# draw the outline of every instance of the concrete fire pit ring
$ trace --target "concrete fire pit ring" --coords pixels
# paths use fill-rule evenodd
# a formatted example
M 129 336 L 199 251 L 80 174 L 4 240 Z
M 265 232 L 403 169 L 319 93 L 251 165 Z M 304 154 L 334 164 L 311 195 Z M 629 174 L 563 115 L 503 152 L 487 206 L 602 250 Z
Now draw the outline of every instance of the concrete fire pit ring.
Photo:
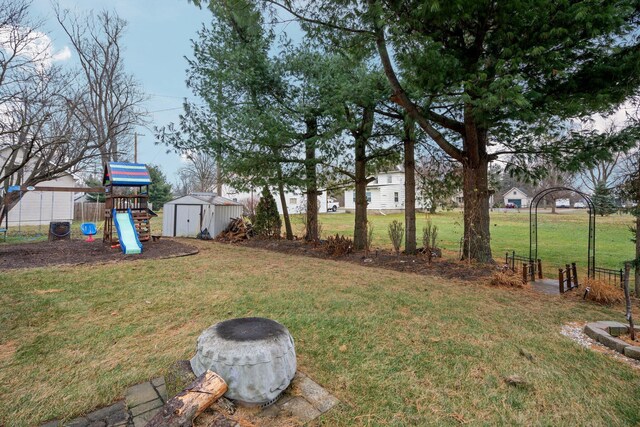
M 265 406 L 275 401 L 289 385 L 296 372 L 296 359 L 294 341 L 287 328 L 274 320 L 256 317 L 248 317 L 228 320 L 215 324 L 204 331 L 198 339 L 196 355 L 191 359 L 191 367 L 197 377 L 208 369 L 214 371 L 227 382 L 228 390 L 224 396 L 242 405 L 255 406 Z

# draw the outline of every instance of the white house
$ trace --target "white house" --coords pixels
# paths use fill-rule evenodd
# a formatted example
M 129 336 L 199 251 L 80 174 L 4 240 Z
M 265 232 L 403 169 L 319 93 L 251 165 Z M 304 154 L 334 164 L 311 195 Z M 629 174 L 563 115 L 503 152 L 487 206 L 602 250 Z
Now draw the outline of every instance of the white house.
M 366 209 L 376 211 L 397 211 L 404 210 L 405 206 L 405 192 L 404 188 L 405 178 L 405 173 L 401 170 L 395 170 L 378 173 L 374 181 L 370 182 L 367 186 L 367 190 L 366 195 L 368 204 Z M 345 191 L 345 209 L 355 209 L 355 189 L 350 189 Z M 421 209 L 427 208 L 421 200 L 419 194 L 419 188 L 416 186 L 416 208 Z
M 525 208 L 529 206 L 531 200 L 528 195 L 518 188 L 517 187 L 513 187 L 503 195 L 504 203 L 506 207 L 508 203 L 509 204 L 513 204 L 518 208 Z
M 8 211 L 7 219 L 9 227 L 14 227 L 20 225 L 28 225 L 32 226 L 47 225 L 51 222 L 64 221 L 72 222 L 74 215 L 74 199 L 75 193 L 66 191 L 65 192 L 47 191 L 27 191 L 23 192 L 20 200 L 13 208 Z M 70 173 L 64 173 L 61 177 L 38 183 L 37 186 L 42 187 L 77 187 L 80 180 L 78 177 Z M 0 166 L 6 158 L 0 151 Z M 20 185 L 17 181 L 14 185 Z M 4 220 L 2 226 L 5 226 Z
M 239 203 L 246 205 L 255 206 L 260 199 L 262 190 L 257 188 L 252 191 L 246 192 L 242 192 L 228 186 L 223 186 L 223 196 Z M 287 206 L 287 210 L 289 214 L 298 214 L 306 212 L 306 194 L 301 190 L 291 190 L 285 192 L 285 199 Z M 319 212 L 327 212 L 327 192 L 323 190 L 319 190 L 318 203 Z M 276 202 L 279 214 L 283 214 L 283 210 L 279 192 L 277 188 L 271 188 L 271 192 Z

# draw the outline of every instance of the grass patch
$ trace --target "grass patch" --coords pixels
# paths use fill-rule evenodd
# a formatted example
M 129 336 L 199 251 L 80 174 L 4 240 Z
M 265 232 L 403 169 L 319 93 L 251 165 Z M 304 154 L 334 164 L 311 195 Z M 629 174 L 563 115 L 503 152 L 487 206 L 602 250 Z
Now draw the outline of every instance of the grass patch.
M 568 212 L 559 210 L 559 214 L 553 214 L 540 210 L 538 221 L 539 256 L 543 261 L 543 269 L 548 277 L 557 278 L 558 269 L 567 263 L 576 262 L 579 268 L 586 272 L 588 232 L 588 215 L 586 210 Z M 596 218 L 596 254 L 598 267 L 621 269 L 625 260 L 633 259 L 635 250 L 628 227 L 633 224 L 634 216 L 613 214 L 609 216 Z M 505 212 L 497 209 L 491 212 L 491 243 L 494 259 L 503 261 L 506 252 L 515 250 L 518 254 L 529 256 L 529 217 L 528 210 L 524 209 L 519 212 L 511 210 Z M 438 246 L 449 251 L 449 257 L 458 254 L 460 239 L 463 235 L 463 219 L 461 211 L 440 212 L 429 217 L 423 214 L 417 214 L 417 224 L 418 236 L 429 219 L 438 227 Z M 339 234 L 353 237 L 354 214 L 336 213 L 338 214 L 320 214 L 320 220 L 324 236 Z M 374 226 L 373 247 L 393 249 L 386 229 L 393 220 L 404 222 L 404 214 L 370 214 L 368 218 Z M 292 220 L 300 236 L 301 220 L 299 215 L 293 215 Z
M 242 247 L 206 242 L 197 256 L 159 261 L 147 260 L 117 264 L 37 269 L 0 274 L 0 425 L 34 425 L 53 418 L 71 418 L 121 398 L 127 387 L 162 374 L 172 362 L 192 356 L 197 336 L 210 324 L 236 316 L 266 316 L 286 324 L 296 341 L 299 367 L 338 397 L 344 403 L 322 417 L 320 425 L 389 425 L 526 424 L 637 425 L 640 421 L 636 403 L 640 397 L 640 373 L 605 356 L 584 349 L 559 334 L 560 326 L 568 321 L 623 320 L 623 310 L 597 306 L 568 297 L 553 297 L 524 291 L 461 283 L 385 270 L 373 270 L 334 261 L 291 256 Z M 504 380 L 514 374 L 526 381 L 527 387 L 513 387 Z

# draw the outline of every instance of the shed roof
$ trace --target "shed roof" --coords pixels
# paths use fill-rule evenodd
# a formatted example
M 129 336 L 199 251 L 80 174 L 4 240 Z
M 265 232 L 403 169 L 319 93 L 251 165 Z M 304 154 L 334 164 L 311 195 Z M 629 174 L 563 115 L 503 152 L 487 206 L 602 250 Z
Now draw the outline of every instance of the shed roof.
M 237 202 L 227 198 L 218 195 L 214 193 L 191 193 L 190 195 L 211 204 L 219 206 L 241 206 L 241 204 Z
M 189 204 L 206 204 L 218 206 L 242 206 L 241 204 L 232 200 L 217 195 L 213 193 L 191 193 L 189 194 L 175 199 L 166 203 L 169 204 L 175 204 L 178 202 Z
M 145 164 L 118 162 L 108 162 L 105 166 L 103 178 L 103 185 L 122 186 L 139 186 L 152 184 L 149 172 Z

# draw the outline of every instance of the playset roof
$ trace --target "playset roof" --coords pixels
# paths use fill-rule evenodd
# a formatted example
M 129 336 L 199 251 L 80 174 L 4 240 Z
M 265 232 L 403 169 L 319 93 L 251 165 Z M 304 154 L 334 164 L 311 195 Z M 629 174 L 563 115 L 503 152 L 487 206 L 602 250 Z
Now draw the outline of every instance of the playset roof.
M 103 185 L 120 186 L 141 186 L 151 184 L 151 179 L 146 164 L 118 162 L 110 162 L 105 165 L 105 168 L 103 178 Z

